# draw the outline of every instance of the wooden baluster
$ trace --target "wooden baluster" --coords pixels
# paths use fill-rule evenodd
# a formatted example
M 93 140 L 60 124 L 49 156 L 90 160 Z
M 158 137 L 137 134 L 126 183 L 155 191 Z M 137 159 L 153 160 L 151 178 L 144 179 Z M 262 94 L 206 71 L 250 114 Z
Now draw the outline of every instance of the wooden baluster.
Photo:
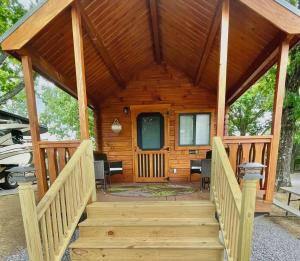
M 49 252 L 50 260 L 53 260 L 54 256 L 54 244 L 53 231 L 51 217 L 50 208 L 48 208 L 45 215 L 46 217 L 46 221 L 48 234 L 49 248 Z
M 249 162 L 250 160 L 250 154 L 251 144 L 242 144 L 243 150 L 243 156 L 242 163 L 245 162 Z
M 30 260 L 39 261 L 43 261 L 43 256 L 39 226 L 35 201 L 35 197 L 31 183 L 19 183 L 19 191 L 20 203 L 22 214 L 25 234 L 26 238 L 28 255 Z
M 54 250 L 55 254 L 57 254 L 59 245 L 58 227 L 57 219 L 57 215 L 55 205 L 55 199 L 51 204 L 50 206 L 51 212 L 52 228 L 53 232 L 54 246 Z
M 49 171 L 50 184 L 52 185 L 56 179 L 58 175 L 58 171 L 56 157 L 56 152 L 55 148 L 48 148 L 46 149 L 48 161 L 48 173 Z
M 48 241 L 47 230 L 45 216 L 43 215 L 41 219 L 41 223 L 40 228 L 42 237 L 44 257 L 45 257 L 46 261 L 50 261 L 49 250 L 49 245 Z
M 66 235 L 66 233 L 68 229 L 67 217 L 67 213 L 65 197 L 65 187 L 64 184 L 60 191 L 61 208 L 62 215 L 63 227 L 63 233 L 65 237 Z
M 235 175 L 237 175 L 237 158 L 238 144 L 229 144 L 229 160 L 234 171 Z
M 59 245 L 63 240 L 63 231 L 62 216 L 61 205 L 60 196 L 60 192 L 58 192 L 58 193 L 55 200 L 56 213 L 58 229 L 58 235 Z
M 71 227 L 72 221 L 71 204 L 70 203 L 70 190 L 68 182 L 68 181 L 67 179 L 64 185 L 65 189 L 66 203 L 65 201 L 66 205 L 67 212 L 68 230 Z
M 64 167 L 65 167 L 66 163 L 66 149 L 64 148 L 59 148 L 57 149 L 58 155 L 58 159 L 59 171 L 61 172 Z

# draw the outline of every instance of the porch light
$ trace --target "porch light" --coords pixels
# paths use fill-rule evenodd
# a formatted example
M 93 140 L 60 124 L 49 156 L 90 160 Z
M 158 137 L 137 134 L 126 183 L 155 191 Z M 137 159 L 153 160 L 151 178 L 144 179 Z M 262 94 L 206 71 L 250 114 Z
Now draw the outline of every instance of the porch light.
M 111 127 L 114 134 L 115 133 L 117 134 L 121 132 L 122 128 L 122 126 L 118 120 L 119 119 L 115 119 Z
M 124 115 L 125 113 L 127 115 L 129 112 L 129 106 L 128 108 L 127 106 L 123 108 Z

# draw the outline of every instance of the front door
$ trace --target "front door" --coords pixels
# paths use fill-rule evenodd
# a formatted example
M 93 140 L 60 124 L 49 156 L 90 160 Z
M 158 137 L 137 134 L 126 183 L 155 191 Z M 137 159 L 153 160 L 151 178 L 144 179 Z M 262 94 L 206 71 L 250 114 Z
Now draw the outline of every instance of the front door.
M 168 106 L 163 105 L 151 106 L 153 107 L 145 106 L 134 106 L 132 110 L 133 132 L 133 145 L 134 157 L 135 179 L 136 182 L 162 182 L 167 181 L 168 173 L 168 155 L 169 151 L 168 142 Z

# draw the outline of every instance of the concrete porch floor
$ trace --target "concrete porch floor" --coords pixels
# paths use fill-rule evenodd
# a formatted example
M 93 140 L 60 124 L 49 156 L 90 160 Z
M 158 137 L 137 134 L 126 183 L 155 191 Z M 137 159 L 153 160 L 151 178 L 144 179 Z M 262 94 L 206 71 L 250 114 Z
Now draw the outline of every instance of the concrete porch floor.
M 209 191 L 205 190 L 201 191 L 199 188 L 199 182 L 190 182 L 186 183 L 178 183 L 181 185 L 186 186 L 190 186 L 198 190 L 194 192 L 189 194 L 183 195 L 169 196 L 153 197 L 121 196 L 115 195 L 108 192 L 104 192 L 103 190 L 99 189 L 97 191 L 97 201 L 104 202 L 115 202 L 138 201 L 182 201 L 205 200 L 209 200 Z M 271 212 L 272 204 L 263 200 L 262 197 L 262 193 L 258 192 L 257 195 L 256 209 L 256 213 L 267 213 Z M 137 185 L 137 183 L 113 183 L 112 187 L 116 186 L 127 185 Z M 138 183 L 142 185 L 144 183 Z M 179 184 L 177 183 L 171 183 L 174 184 Z

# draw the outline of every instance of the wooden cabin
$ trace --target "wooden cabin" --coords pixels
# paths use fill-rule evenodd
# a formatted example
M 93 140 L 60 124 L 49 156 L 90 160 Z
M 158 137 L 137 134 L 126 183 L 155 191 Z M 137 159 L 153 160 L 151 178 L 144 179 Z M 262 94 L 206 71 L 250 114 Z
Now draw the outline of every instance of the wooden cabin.
M 237 164 L 244 162 L 259 162 L 268 165 L 258 186 L 266 201 L 271 202 L 273 197 L 284 94 L 289 49 L 298 42 L 300 30 L 300 15 L 298 10 L 283 0 L 132 0 L 121 1 L 79 0 L 48 0 L 41 3 L 2 37 L 2 49 L 22 61 L 34 149 L 34 157 L 41 201 L 37 207 L 36 226 L 26 230 L 27 236 L 41 248 L 32 252 L 37 260 L 61 257 L 60 240 L 69 238 L 70 233 L 64 238 L 62 231 L 73 231 L 89 197 L 95 200 L 90 149 L 86 142 L 89 137 L 87 109 L 92 108 L 94 112 L 97 150 L 107 153 L 109 160 L 123 161 L 123 174 L 114 177 L 115 182 L 150 182 L 189 181 L 191 160 L 205 158 L 208 151 L 213 149 L 212 181 L 211 198 L 216 204 L 222 230 L 225 234 L 225 248 L 230 260 L 250 260 L 251 230 L 244 230 L 253 220 L 255 202 L 256 180 L 250 190 L 241 191 L 236 181 Z M 40 140 L 32 74 L 33 69 L 79 100 L 81 141 L 46 142 Z M 273 113 L 273 125 L 271 135 L 251 137 L 227 137 L 227 109 L 274 64 L 278 64 Z M 200 253 L 196 247 L 189 245 L 194 254 L 186 254 L 184 260 L 222 260 L 220 253 Z M 64 225 L 49 237 L 50 211 L 63 211 L 62 218 L 74 217 L 73 223 L 59 219 L 52 222 Z M 143 252 L 134 252 L 140 259 L 128 252 L 133 260 L 148 260 Z M 177 248 L 172 258 L 162 260 L 183 260 L 182 254 Z M 97 249 L 104 255 L 111 255 L 118 259 L 114 250 L 101 252 L 95 245 L 89 248 Z M 21 190 L 21 194 L 32 198 L 28 186 Z M 112 123 L 123 129 L 118 134 L 112 131 Z M 80 260 L 103 260 L 94 253 L 89 258 Z M 95 215 L 98 206 L 90 206 L 90 215 Z M 68 175 L 78 175 L 74 182 L 68 181 Z M 40 228 L 43 238 L 42 242 L 35 235 Z M 24 220 L 28 220 L 28 210 L 23 209 Z M 46 178 L 47 172 L 50 177 L 50 190 Z M 60 199 L 72 201 L 71 207 Z M 76 190 L 82 198 L 74 199 Z M 234 225 L 237 229 L 228 229 Z M 192 208 L 200 207 L 192 204 Z

